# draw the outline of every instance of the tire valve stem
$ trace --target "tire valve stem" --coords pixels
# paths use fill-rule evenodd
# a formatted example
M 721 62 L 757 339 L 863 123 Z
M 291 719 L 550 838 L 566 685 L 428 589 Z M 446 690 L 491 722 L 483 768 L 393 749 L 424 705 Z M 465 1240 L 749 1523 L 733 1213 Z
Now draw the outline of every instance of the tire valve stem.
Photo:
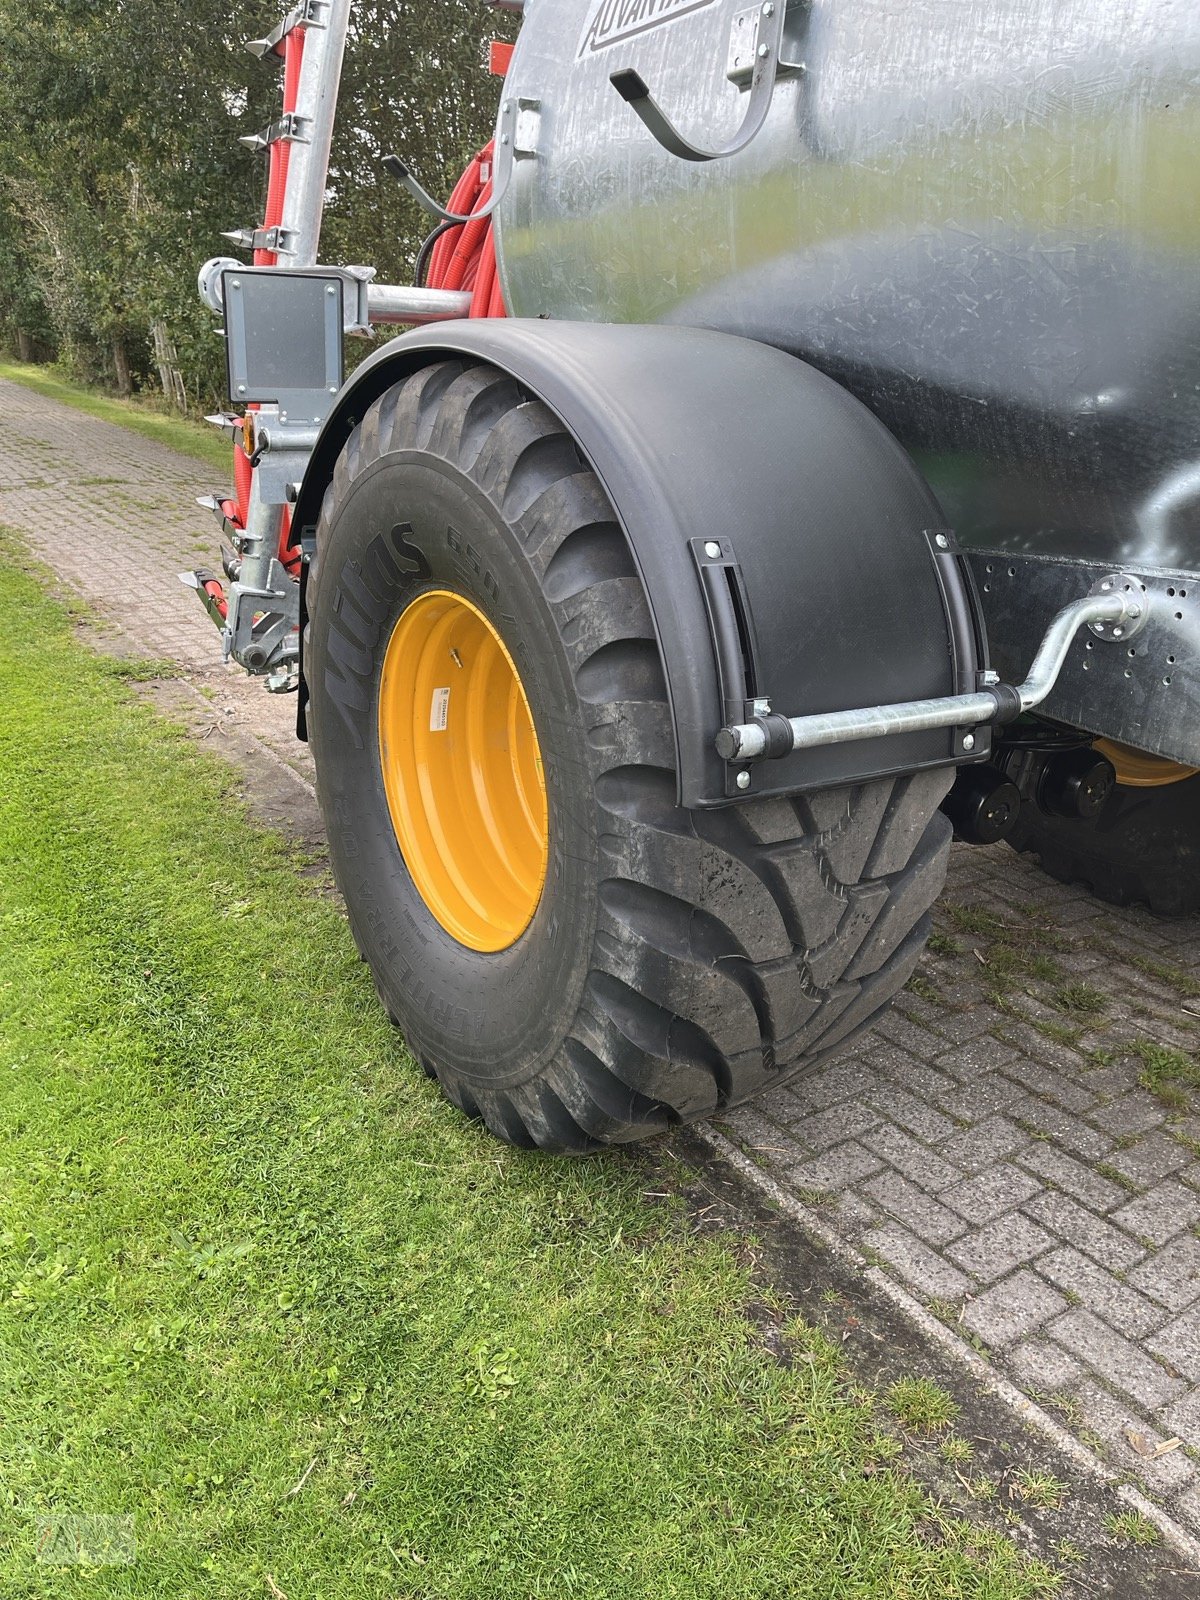
M 452 659 L 457 667 L 462 670 L 464 666 L 461 656 L 457 648 L 451 647 L 450 654 Z

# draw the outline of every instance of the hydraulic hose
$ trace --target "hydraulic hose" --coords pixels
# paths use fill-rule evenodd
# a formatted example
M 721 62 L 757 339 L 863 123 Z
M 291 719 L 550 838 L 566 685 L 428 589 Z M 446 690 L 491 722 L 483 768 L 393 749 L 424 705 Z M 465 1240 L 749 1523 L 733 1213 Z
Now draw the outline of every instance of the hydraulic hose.
M 430 288 L 470 291 L 473 296 L 470 315 L 474 317 L 504 317 L 507 313 L 499 283 L 491 216 L 448 228 L 435 239 L 429 263 L 427 282 Z M 460 216 L 486 207 L 492 196 L 492 169 L 495 144 L 489 143 L 471 162 L 455 189 L 448 208 Z
M 291 146 L 287 139 L 278 139 L 270 145 L 268 186 L 264 228 L 270 230 L 280 226 L 283 216 Z M 304 28 L 297 28 L 288 34 L 277 49 L 282 52 L 284 64 L 283 109 L 285 116 L 294 114 L 297 105 L 305 35 Z M 254 266 L 277 266 L 277 254 L 274 250 L 260 249 L 254 252 Z

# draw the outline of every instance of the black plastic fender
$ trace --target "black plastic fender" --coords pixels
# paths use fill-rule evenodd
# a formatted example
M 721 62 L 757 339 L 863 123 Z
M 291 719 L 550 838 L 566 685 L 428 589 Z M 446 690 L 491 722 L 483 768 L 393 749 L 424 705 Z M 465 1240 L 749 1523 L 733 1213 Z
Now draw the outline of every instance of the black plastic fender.
M 718 757 L 713 740 L 724 723 L 751 715 L 755 701 L 790 716 L 973 691 L 986 664 L 984 632 L 970 579 L 932 492 L 893 436 L 848 392 L 796 358 L 757 342 L 715 332 L 678 327 L 483 319 L 427 326 L 389 342 L 355 372 L 320 434 L 296 503 L 294 525 L 302 540 L 311 541 L 337 457 L 371 402 L 407 373 L 450 356 L 487 362 L 511 375 L 558 416 L 605 487 L 626 534 L 648 596 L 668 684 L 677 748 L 680 803 L 692 809 L 986 758 L 988 730 L 978 730 L 969 759 L 955 729 L 888 737 L 805 751 L 747 767 Z

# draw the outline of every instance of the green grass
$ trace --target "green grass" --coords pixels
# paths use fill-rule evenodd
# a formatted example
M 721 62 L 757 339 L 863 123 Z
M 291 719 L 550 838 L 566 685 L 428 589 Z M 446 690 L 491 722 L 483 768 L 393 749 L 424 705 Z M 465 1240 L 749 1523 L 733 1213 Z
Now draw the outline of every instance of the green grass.
M 976 952 L 982 960 L 985 984 L 989 1000 L 1001 1010 L 1013 1010 L 1008 998 L 1014 991 L 1026 992 L 1029 978 L 1047 984 L 1064 985 L 1064 975 L 1059 965 L 1039 947 L 1061 949 L 1063 937 L 1046 925 L 1036 908 L 1027 908 L 1020 919 L 1008 919 L 981 908 L 946 901 L 941 908 L 951 923 L 959 932 L 983 942 Z M 1086 986 L 1060 986 L 1058 993 L 1063 994 Z M 1080 997 L 1072 992 L 1070 997 L 1077 1001 Z
M 1104 1518 L 1107 1531 L 1115 1543 L 1126 1546 L 1152 1546 L 1160 1542 L 1161 1536 L 1154 1524 L 1137 1511 L 1123 1513 L 1110 1513 Z
M 1066 1493 L 1067 1486 L 1052 1474 L 1042 1471 L 1020 1469 L 1014 1474 L 1010 1487 L 1010 1494 L 1030 1505 L 1045 1509 L 1057 1509 L 1061 1504 Z
M 792 1327 L 788 1363 L 765 1351 L 742 1307 L 761 1296 L 727 1242 L 694 1235 L 681 1205 L 647 1200 L 661 1185 L 641 1154 L 575 1163 L 505 1150 L 447 1106 L 405 1057 L 381 1013 L 335 904 L 301 882 L 285 843 L 250 827 L 240 815 L 229 770 L 198 751 L 72 638 L 70 621 L 10 555 L 0 582 L 0 1220 L 0 1594 L 220 1599 L 282 1592 L 294 1599 L 688 1596 L 1020 1600 L 1052 1591 L 1054 1579 L 997 1536 L 943 1514 L 896 1468 L 835 1349 L 810 1329 Z M 36 1519 L 49 1513 L 132 1515 L 138 1560 L 84 1574 L 33 1564 Z
M 939 1453 L 944 1460 L 951 1463 L 964 1462 L 973 1459 L 974 1453 L 974 1447 L 970 1441 L 956 1434 L 951 1434 L 942 1439 L 938 1447 Z
M 67 379 L 50 366 L 0 361 L 0 378 L 16 382 L 47 398 L 66 404 L 97 418 L 123 427 L 195 458 L 222 473 L 222 484 L 232 476 L 232 448 L 226 436 L 210 426 L 155 407 L 148 401 L 122 400 L 106 396 Z
M 1081 1016 L 1093 1016 L 1103 1013 L 1109 1006 L 1108 997 L 1088 984 L 1081 982 L 1075 982 L 1062 986 L 1054 991 L 1051 997 L 1052 1003 L 1065 1012 Z
M 918 1433 L 936 1432 L 949 1426 L 959 1415 L 959 1407 L 950 1395 L 933 1381 L 923 1378 L 904 1378 L 893 1384 L 886 1397 L 887 1406 L 903 1427 Z
M 1192 1103 L 1186 1091 L 1200 1088 L 1200 1062 L 1185 1052 L 1147 1040 L 1137 1040 L 1129 1048 L 1143 1061 L 1143 1069 L 1139 1075 L 1139 1083 L 1172 1109 L 1187 1111 Z

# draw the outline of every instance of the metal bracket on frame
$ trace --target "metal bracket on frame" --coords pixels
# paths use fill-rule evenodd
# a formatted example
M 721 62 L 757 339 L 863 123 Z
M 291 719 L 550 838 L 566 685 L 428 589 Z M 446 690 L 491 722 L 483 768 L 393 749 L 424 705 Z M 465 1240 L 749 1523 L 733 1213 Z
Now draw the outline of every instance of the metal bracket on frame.
M 771 714 L 771 701 L 761 692 L 758 680 L 758 646 L 742 573 L 731 538 L 723 536 L 719 539 L 691 539 L 688 544 L 700 581 L 718 675 L 723 712 L 728 720 L 765 718 Z M 748 767 L 727 775 L 730 796 L 747 791 L 752 784 Z
M 227 597 L 228 612 L 224 632 L 224 654 L 227 661 L 231 656 L 250 673 L 277 677 L 276 692 L 285 692 L 295 674 L 299 655 L 299 586 L 276 559 L 269 562 L 267 584 L 261 587 L 235 582 L 230 585 Z

